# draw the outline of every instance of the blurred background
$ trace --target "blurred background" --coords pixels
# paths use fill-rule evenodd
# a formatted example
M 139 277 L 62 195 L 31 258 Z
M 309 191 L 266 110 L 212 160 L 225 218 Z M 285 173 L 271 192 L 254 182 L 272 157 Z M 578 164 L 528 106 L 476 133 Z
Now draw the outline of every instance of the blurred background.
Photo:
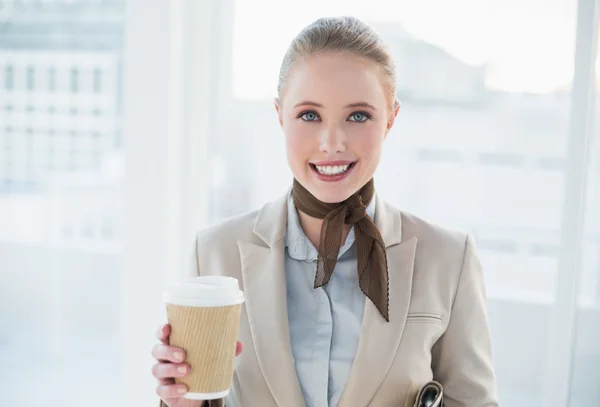
M 388 41 L 398 65 L 400 113 L 388 140 L 376 180 L 378 193 L 396 206 L 442 225 L 474 233 L 484 265 L 501 405 L 513 407 L 578 407 L 600 405 L 600 147 L 596 121 L 600 117 L 597 86 L 600 78 L 597 35 L 600 10 L 599 0 L 369 0 L 305 0 L 300 3 L 283 0 L 0 0 L 0 361 L 0 389 L 7 407 L 140 406 L 156 402 L 150 369 L 154 330 L 165 320 L 159 294 L 166 283 L 178 277 L 186 266 L 195 230 L 256 207 L 286 192 L 292 179 L 284 155 L 283 139 L 273 105 L 280 62 L 290 41 L 302 27 L 321 16 L 352 14 L 370 23 Z

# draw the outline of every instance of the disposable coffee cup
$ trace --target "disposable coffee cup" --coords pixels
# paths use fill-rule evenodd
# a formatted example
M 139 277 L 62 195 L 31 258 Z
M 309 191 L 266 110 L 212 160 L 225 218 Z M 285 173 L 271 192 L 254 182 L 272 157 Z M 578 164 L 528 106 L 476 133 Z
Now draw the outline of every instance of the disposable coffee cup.
M 210 400 L 223 398 L 228 395 L 232 384 L 235 354 L 240 320 L 241 307 L 244 300 L 244 294 L 239 288 L 238 280 L 230 277 L 216 276 L 203 276 L 190 278 L 168 286 L 163 295 L 163 300 L 166 305 L 168 322 L 171 326 L 170 345 L 185 350 L 186 354 L 185 363 L 189 364 L 191 370 L 187 376 L 175 379 L 177 384 L 185 384 L 189 390 L 183 398 L 194 400 Z

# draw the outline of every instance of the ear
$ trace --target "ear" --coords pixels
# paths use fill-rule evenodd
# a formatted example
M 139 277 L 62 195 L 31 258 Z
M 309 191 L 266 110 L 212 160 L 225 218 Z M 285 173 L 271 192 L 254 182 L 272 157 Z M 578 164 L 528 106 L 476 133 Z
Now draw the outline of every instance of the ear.
M 278 118 L 280 126 L 284 125 L 283 124 L 282 115 L 282 111 L 279 98 L 274 98 L 274 103 L 275 109 L 278 115 Z
M 393 125 L 398 114 L 400 109 L 400 101 L 396 100 L 393 111 L 390 113 L 386 127 L 386 137 L 389 132 L 393 126 Z

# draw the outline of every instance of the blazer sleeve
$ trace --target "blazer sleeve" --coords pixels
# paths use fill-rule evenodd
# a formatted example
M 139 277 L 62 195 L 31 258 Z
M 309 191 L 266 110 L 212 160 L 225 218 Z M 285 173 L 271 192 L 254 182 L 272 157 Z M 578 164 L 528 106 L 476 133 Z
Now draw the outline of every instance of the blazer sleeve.
M 432 365 L 434 378 L 444 386 L 444 407 L 497 407 L 496 381 L 492 363 L 492 345 L 486 305 L 486 296 L 481 265 L 477 255 L 473 239 L 469 234 L 466 239 L 462 265 L 446 331 L 432 349 Z

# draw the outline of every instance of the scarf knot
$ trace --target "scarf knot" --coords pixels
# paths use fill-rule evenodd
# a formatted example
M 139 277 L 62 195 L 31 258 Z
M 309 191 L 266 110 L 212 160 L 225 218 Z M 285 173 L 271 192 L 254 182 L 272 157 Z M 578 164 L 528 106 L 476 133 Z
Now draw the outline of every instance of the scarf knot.
M 354 195 L 346 200 L 345 205 L 346 209 L 345 224 L 348 225 L 353 225 L 357 223 L 361 220 L 368 216 L 366 210 L 367 206 L 363 204 L 362 199 L 359 195 Z

